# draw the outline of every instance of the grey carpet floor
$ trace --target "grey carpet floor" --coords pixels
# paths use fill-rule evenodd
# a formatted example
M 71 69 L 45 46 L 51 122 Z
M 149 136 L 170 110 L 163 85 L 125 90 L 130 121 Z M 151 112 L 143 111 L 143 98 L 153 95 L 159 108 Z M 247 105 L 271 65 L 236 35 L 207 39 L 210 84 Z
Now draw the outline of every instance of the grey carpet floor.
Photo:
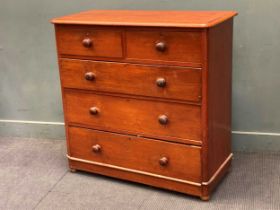
M 169 209 L 173 210 L 178 209 L 202 210 L 206 209 L 221 210 L 229 210 L 234 209 L 247 210 L 273 210 L 280 209 L 280 153 L 235 153 L 232 170 L 219 186 L 209 202 L 203 202 L 196 198 L 178 193 L 162 190 L 146 186 L 82 172 L 74 173 L 68 172 L 67 165 L 67 161 L 65 157 L 65 141 L 55 140 L 46 140 L 11 138 L 0 138 L 0 210 L 16 209 L 79 210 L 94 209 L 112 209 L 116 210 L 135 209 Z

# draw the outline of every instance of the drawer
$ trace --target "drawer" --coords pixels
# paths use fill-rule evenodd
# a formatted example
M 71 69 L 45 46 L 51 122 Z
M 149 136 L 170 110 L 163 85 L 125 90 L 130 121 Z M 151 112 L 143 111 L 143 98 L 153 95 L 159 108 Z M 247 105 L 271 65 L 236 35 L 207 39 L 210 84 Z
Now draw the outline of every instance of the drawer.
M 146 96 L 175 99 L 199 102 L 201 97 L 201 70 L 181 67 L 160 67 L 143 65 L 127 64 L 108 62 L 85 61 L 66 59 L 60 59 L 60 65 L 62 87 L 112 92 Z
M 126 34 L 127 58 L 130 59 L 141 59 L 145 60 L 166 61 L 170 61 L 192 63 L 202 63 L 202 37 L 201 32 L 190 31 L 188 32 L 154 31 L 127 31 Z
M 160 175 L 180 179 L 196 182 L 201 182 L 201 151 L 200 147 L 178 144 L 143 138 L 124 135 L 73 127 L 69 127 L 69 136 L 70 156 L 73 157 L 90 161 L 116 166 L 127 169 L 131 169 Z
M 179 103 L 171 103 L 167 102 L 138 99 L 96 94 L 71 90 L 66 90 L 64 94 L 66 113 L 66 117 L 69 123 L 76 123 L 90 127 L 103 129 L 141 134 L 145 136 L 168 137 L 174 137 L 191 140 L 201 140 L 201 125 L 200 121 L 201 111 L 200 106 L 196 105 L 190 105 Z
M 105 57 L 118 58 L 122 57 L 122 35 L 121 31 L 115 30 L 110 30 L 110 28 L 101 28 L 90 26 L 66 25 L 56 25 L 56 31 L 57 41 L 58 53 L 63 56 L 64 55 L 88 57 Z

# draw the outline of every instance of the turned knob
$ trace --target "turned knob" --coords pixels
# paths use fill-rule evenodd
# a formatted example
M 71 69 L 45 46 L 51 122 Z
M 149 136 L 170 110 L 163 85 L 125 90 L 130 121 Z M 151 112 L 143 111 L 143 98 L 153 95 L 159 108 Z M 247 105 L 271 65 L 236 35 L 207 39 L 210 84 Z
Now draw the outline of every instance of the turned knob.
M 160 52 L 164 52 L 167 48 L 167 47 L 166 43 L 162 42 L 157 42 L 155 46 L 156 50 Z
M 88 48 L 92 46 L 92 40 L 90 38 L 87 38 L 83 39 L 82 43 L 84 47 Z
M 99 144 L 95 144 L 97 145 L 92 146 L 92 151 L 96 153 L 102 152 L 101 151 L 101 146 Z
M 96 75 L 92 72 L 87 72 L 86 74 L 85 72 L 84 78 L 89 81 L 93 81 L 95 79 Z
M 159 123 L 163 125 L 166 125 L 168 122 L 168 117 L 165 115 L 160 115 L 158 118 Z
M 157 86 L 160 87 L 165 87 L 166 85 L 166 80 L 163 78 L 158 78 L 156 81 Z
M 99 109 L 96 107 L 91 107 L 89 110 L 90 114 L 95 115 L 97 115 L 99 113 Z
M 159 159 L 159 164 L 162 166 L 166 166 L 168 163 L 168 158 L 167 157 L 163 157 Z

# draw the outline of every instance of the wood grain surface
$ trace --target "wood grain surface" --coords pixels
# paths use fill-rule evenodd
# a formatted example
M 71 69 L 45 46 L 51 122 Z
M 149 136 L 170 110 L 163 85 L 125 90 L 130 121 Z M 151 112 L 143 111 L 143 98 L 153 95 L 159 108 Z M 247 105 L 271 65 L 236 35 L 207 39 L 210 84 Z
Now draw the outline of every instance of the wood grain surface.
M 127 59 L 132 59 L 155 60 L 161 60 L 182 62 L 197 63 L 201 63 L 202 52 L 201 51 L 201 32 L 194 32 L 158 31 L 148 31 L 126 30 L 126 55 Z M 160 51 L 156 49 L 156 44 L 160 42 L 166 45 L 166 49 L 164 51 Z
M 71 157 L 73 157 L 105 163 L 118 166 L 162 175 L 196 182 L 201 182 L 201 171 L 200 148 L 184 145 L 153 140 L 133 136 L 121 135 L 112 133 L 72 127 L 70 127 L 69 130 L 70 152 Z M 160 165 L 159 160 L 164 157 L 168 158 L 168 162 L 165 166 Z M 101 148 L 99 152 L 93 152 L 92 147 L 99 144 Z
M 85 26 L 78 26 L 68 25 L 66 26 L 56 26 L 57 39 L 58 53 L 64 55 L 77 55 L 81 56 L 102 57 L 107 57 L 120 58 L 123 56 L 122 41 L 122 33 L 117 30 L 108 30 L 97 28 L 93 28 Z M 83 40 L 88 39 L 91 41 L 91 45 L 88 47 L 83 46 Z
M 126 26 L 150 26 L 173 27 L 203 28 L 214 26 L 226 20 L 231 18 L 238 13 L 234 11 L 167 11 L 160 11 L 126 10 L 90 10 L 66 16 L 55 18 L 50 22 L 57 24 L 70 24 L 93 25 L 103 25 Z
M 123 63 L 107 62 L 85 61 L 70 59 L 60 59 L 60 68 L 62 84 L 63 87 L 90 90 L 118 93 L 122 93 L 132 95 L 137 95 L 161 98 L 191 101 L 199 103 L 201 99 L 201 70 L 197 69 L 178 67 L 159 66 L 151 65 L 139 65 Z M 166 83 L 164 87 L 159 87 L 157 83 L 158 79 L 164 79 L 165 83 Z M 84 75 L 91 73 L 95 76 L 92 80 L 87 80 Z
M 201 140 L 200 109 L 200 106 L 148 100 L 132 99 L 124 97 L 119 97 L 107 95 L 102 95 L 89 92 L 85 92 L 70 90 L 66 90 L 65 95 L 66 106 L 65 113 L 66 117 L 69 123 L 77 123 L 92 128 L 107 129 L 124 132 L 129 131 L 146 136 L 153 135 L 171 137 L 176 137 L 184 139 Z M 162 114 L 168 117 L 168 122 L 165 126 L 159 123 L 159 118 Z M 100 111 L 96 116 L 89 113 L 90 107 L 95 107 Z

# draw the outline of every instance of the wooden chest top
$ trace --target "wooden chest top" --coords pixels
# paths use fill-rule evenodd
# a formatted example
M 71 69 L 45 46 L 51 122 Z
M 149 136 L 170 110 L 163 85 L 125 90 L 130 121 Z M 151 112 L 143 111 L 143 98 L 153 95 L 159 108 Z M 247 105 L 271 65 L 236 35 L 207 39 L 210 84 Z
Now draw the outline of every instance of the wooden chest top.
M 61 17 L 56 18 L 52 20 L 52 23 L 59 24 L 75 24 L 94 25 L 127 26 L 148 26 L 171 27 L 184 27 L 195 28 L 205 28 L 214 26 L 226 20 L 231 18 L 238 13 L 234 11 L 146 11 L 138 10 L 134 11 L 130 10 L 91 10 L 79 13 Z

